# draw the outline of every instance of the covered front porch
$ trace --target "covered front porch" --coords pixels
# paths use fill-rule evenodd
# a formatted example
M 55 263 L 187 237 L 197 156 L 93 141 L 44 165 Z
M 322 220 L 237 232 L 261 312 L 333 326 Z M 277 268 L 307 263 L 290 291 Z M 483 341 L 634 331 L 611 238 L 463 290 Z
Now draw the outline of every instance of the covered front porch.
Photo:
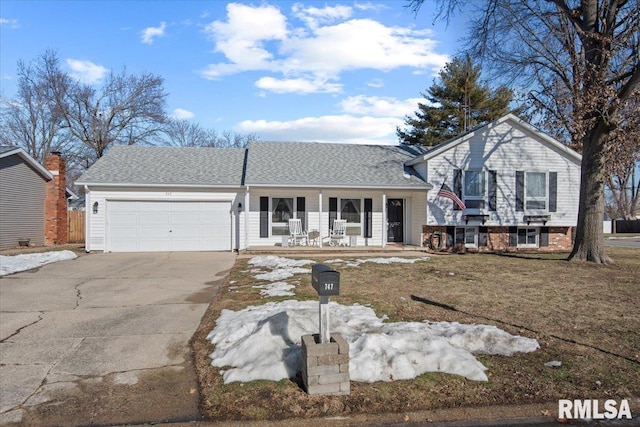
M 392 245 L 416 247 L 422 246 L 422 226 L 426 218 L 426 202 L 427 190 L 387 189 L 347 189 L 325 188 L 321 189 L 303 188 L 270 188 L 253 186 L 244 193 L 244 206 L 248 206 L 240 220 L 239 229 L 240 244 L 236 246 L 243 250 L 255 250 L 261 248 L 272 250 L 294 251 L 323 249 L 327 250 L 374 249 L 383 250 Z M 305 232 L 309 237 L 306 245 L 291 247 L 289 219 L 299 219 Z M 337 249 L 330 247 L 330 238 L 335 220 L 346 220 L 346 237 Z

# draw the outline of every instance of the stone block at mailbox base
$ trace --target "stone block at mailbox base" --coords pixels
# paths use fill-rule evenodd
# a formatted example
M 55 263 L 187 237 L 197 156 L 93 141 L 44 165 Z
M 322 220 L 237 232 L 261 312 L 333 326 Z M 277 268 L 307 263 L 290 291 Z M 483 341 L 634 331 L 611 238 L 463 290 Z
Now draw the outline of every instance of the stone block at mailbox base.
M 305 388 L 308 394 L 350 395 L 349 360 L 349 345 L 339 333 L 330 333 L 330 343 L 320 344 L 319 334 L 302 336 L 302 375 Z

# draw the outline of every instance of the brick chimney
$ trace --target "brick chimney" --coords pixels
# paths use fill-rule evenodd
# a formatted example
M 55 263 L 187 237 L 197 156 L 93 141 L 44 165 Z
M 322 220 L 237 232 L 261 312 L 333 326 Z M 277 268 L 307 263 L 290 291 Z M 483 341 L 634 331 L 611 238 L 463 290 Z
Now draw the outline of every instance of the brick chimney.
M 45 167 L 53 175 L 53 179 L 47 184 L 45 199 L 45 245 L 49 245 L 64 244 L 68 243 L 67 199 L 66 198 L 66 162 L 59 152 L 53 152 L 45 158 Z

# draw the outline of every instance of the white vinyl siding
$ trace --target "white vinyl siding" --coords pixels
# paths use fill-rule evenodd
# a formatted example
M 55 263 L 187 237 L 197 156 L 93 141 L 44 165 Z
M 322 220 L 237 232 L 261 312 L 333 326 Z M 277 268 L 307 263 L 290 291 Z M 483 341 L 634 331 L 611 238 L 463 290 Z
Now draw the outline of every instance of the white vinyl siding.
M 485 131 L 472 134 L 465 140 L 427 161 L 427 173 L 434 188 L 440 188 L 443 182 L 453 188 L 454 169 L 465 171 L 496 171 L 497 175 L 496 211 L 489 211 L 486 205 L 483 213 L 489 215 L 484 226 L 515 226 L 523 223 L 523 212 L 517 212 L 515 204 L 516 192 L 516 170 L 546 172 L 546 182 L 547 188 L 549 183 L 549 172 L 557 172 L 557 208 L 546 225 L 551 226 L 575 226 L 577 222 L 580 176 L 580 165 L 553 146 L 525 130 L 512 125 L 507 121 Z M 453 211 L 451 200 L 436 196 L 438 191 L 430 191 L 428 197 L 428 225 L 465 225 L 464 211 Z

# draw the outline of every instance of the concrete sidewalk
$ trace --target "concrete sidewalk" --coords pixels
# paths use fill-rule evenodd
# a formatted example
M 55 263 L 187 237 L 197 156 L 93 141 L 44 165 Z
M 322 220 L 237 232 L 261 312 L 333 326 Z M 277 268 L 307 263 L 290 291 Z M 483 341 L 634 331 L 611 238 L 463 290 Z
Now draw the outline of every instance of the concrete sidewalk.
M 80 425 L 192 420 L 198 419 L 198 388 L 190 351 L 189 342 L 214 296 L 219 282 L 233 265 L 237 256 L 230 253 L 197 253 L 96 254 L 85 255 L 75 260 L 46 265 L 38 269 L 3 277 L 0 282 L 0 425 Z

